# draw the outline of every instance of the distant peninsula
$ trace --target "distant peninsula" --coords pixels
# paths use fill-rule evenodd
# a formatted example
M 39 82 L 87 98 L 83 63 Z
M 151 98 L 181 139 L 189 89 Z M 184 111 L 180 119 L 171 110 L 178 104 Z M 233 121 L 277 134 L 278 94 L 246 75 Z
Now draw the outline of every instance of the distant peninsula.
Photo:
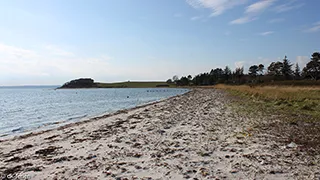
M 66 89 L 85 88 L 147 88 L 166 87 L 176 87 L 176 85 L 172 83 L 163 82 L 151 81 L 137 81 L 131 82 L 131 81 L 112 83 L 107 83 L 95 82 L 93 79 L 89 78 L 81 78 L 73 80 L 67 82 L 57 89 Z

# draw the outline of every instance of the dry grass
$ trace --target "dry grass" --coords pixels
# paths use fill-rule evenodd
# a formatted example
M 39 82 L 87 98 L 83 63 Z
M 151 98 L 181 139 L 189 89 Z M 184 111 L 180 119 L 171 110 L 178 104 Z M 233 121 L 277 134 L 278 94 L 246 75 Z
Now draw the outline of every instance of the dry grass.
M 237 91 L 245 94 L 246 95 L 251 95 L 257 98 L 261 98 L 265 100 L 280 100 L 297 101 L 314 100 L 319 101 L 320 99 L 320 86 L 313 87 L 285 86 L 258 86 L 252 87 L 245 85 L 238 86 L 224 85 L 220 84 L 216 86 L 215 87 L 219 89 L 224 89 L 233 91 Z
M 258 100 L 263 105 L 270 108 L 274 111 L 291 115 L 301 118 L 304 115 L 306 121 L 320 121 L 320 87 L 318 86 L 313 87 L 291 86 L 260 86 L 252 87 L 245 85 L 238 86 L 224 85 L 216 85 L 215 88 L 227 90 L 234 95 L 249 98 L 256 101 Z
M 282 140 L 282 143 L 287 143 L 294 142 L 300 144 L 304 150 L 312 154 L 319 154 L 320 150 L 320 87 L 307 87 L 297 86 L 293 87 L 289 86 L 260 86 L 252 87 L 244 85 L 239 86 L 221 85 L 217 85 L 213 88 L 224 89 L 236 98 L 233 105 L 238 112 L 254 117 L 262 116 L 270 119 L 267 124 L 261 125 L 261 129 L 265 129 L 266 133 L 270 133 Z M 272 117 L 277 120 L 273 122 Z

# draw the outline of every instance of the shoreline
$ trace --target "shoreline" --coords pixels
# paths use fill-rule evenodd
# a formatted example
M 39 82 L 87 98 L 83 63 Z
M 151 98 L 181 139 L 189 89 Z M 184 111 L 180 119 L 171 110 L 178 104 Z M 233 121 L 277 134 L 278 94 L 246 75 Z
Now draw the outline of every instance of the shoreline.
M 115 112 L 105 113 L 91 117 L 82 119 L 80 119 L 77 121 L 64 124 L 67 120 L 51 123 L 48 125 L 43 125 L 38 128 L 31 129 L 26 131 L 27 132 L 23 132 L 16 134 L 5 134 L 0 136 L 0 142 L 4 142 L 6 141 L 18 139 L 22 139 L 28 137 L 34 136 L 48 132 L 58 129 L 62 129 L 90 122 L 91 121 L 97 120 L 110 117 L 113 116 L 126 112 L 141 108 L 143 108 L 150 105 L 150 106 L 176 97 L 181 96 L 185 94 L 189 93 L 193 90 L 190 88 L 188 88 L 188 91 L 182 94 L 150 102 L 144 103 L 140 105 L 130 108 L 126 108 L 114 111 Z M 53 127 L 49 127 L 47 126 L 55 125 L 59 125 L 57 124 L 62 124 L 64 125 Z M 82 89 L 86 89 L 84 88 L 79 88 Z M 185 88 L 180 88 L 183 89 L 187 89 Z M 71 88 L 67 88 L 65 89 L 69 89 Z
M 27 177 L 27 179 L 145 179 L 273 179 L 318 179 L 320 175 L 320 158 L 316 156 L 310 156 L 299 149 L 300 145 L 295 143 L 285 144 L 280 142 L 265 129 L 261 130 L 257 127 L 263 123 L 270 123 L 269 117 L 262 117 L 255 119 L 234 112 L 230 106 L 231 101 L 224 91 L 213 89 L 194 89 L 185 94 L 180 95 L 149 105 L 128 111 L 124 111 L 112 116 L 108 115 L 90 121 L 59 128 L 40 134 L 0 142 L 0 177 Z

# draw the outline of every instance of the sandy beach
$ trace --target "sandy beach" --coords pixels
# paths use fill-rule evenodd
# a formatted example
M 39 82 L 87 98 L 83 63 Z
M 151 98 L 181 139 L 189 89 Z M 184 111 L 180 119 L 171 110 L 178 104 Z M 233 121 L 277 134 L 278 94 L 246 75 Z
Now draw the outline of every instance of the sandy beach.
M 291 143 L 282 143 L 265 129 L 261 131 L 257 126 L 269 121 L 269 117 L 263 117 L 256 119 L 244 116 L 232 110 L 229 98 L 224 92 L 214 89 L 195 89 L 188 93 L 142 107 L 122 111 L 87 121 L 68 125 L 48 131 L 0 140 L 0 178 L 5 179 L 119 179 L 269 179 L 320 179 L 320 156 L 310 156 L 299 150 L 299 144 Z

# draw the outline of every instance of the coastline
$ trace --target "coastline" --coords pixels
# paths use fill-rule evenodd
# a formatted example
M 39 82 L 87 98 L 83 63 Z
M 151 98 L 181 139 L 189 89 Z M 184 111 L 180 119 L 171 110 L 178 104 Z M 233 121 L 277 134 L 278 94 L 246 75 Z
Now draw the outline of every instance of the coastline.
M 268 117 L 257 119 L 253 119 L 234 112 L 229 106 L 230 100 L 223 91 L 214 89 L 193 89 L 187 93 L 166 99 L 160 102 L 145 105 L 111 115 L 102 116 L 92 120 L 66 126 L 49 131 L 0 142 L 0 174 L 5 176 L 18 177 L 25 177 L 31 179 L 164 179 L 303 179 L 315 179 L 320 177 L 319 157 L 310 157 L 299 150 L 299 145 L 289 145 L 279 143 L 269 134 L 256 128 L 259 123 L 269 121 Z M 311 161 L 315 165 L 310 165 Z
M 94 116 L 87 118 L 79 119 L 78 121 L 74 122 L 69 122 L 68 124 L 67 120 L 51 123 L 47 125 L 43 125 L 40 127 L 36 129 L 32 129 L 28 130 L 25 132 L 21 132 L 17 134 L 5 134 L 0 136 L 0 143 L 6 141 L 18 139 L 22 139 L 28 137 L 34 136 L 48 132 L 58 129 L 62 129 L 86 123 L 92 121 L 110 117 L 118 114 L 137 109 L 146 107 L 147 106 L 156 104 L 170 99 L 173 98 L 192 92 L 192 88 L 179 88 L 182 89 L 188 89 L 188 91 L 182 94 L 150 102 L 140 104 L 140 105 L 130 108 L 126 108 L 114 111 L 114 112 L 107 113 L 103 113 L 99 115 Z M 56 127 L 49 127 L 54 124 L 55 125 L 62 124 L 64 124 Z M 91 88 L 79 88 L 82 89 L 93 89 Z M 61 88 L 64 89 L 74 89 L 72 88 Z M 73 88 L 76 89 L 80 89 L 78 88 Z

